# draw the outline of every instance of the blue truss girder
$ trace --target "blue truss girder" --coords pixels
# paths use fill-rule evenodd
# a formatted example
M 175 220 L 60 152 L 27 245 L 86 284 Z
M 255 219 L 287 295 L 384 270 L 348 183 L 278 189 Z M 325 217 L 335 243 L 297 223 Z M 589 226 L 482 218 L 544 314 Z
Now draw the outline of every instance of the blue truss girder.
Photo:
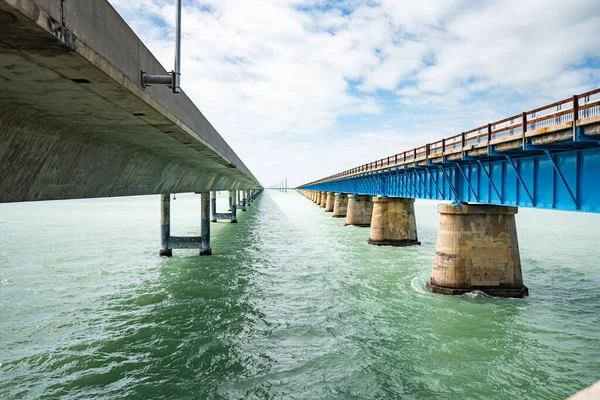
M 594 147 L 555 152 L 544 150 L 513 156 L 497 153 L 486 159 L 469 158 L 458 163 L 446 162 L 442 164 L 430 163 L 414 167 L 392 168 L 304 186 L 302 189 L 399 197 L 441 200 L 488 204 L 600 213 L 600 147 Z

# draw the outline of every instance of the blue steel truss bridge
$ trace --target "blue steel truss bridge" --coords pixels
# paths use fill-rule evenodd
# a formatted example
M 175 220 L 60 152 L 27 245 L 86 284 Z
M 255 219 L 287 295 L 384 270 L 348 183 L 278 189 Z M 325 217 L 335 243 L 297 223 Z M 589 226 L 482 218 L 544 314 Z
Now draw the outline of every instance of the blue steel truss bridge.
M 369 163 L 302 185 L 300 189 L 397 197 L 444 200 L 477 203 L 591 212 L 600 213 L 600 88 L 497 121 Z

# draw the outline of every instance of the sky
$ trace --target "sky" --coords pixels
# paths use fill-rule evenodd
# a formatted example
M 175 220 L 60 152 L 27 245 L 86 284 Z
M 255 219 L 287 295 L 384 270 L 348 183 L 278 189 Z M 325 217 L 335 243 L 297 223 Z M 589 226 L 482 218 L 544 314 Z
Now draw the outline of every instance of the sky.
M 181 87 L 264 186 L 269 187 L 287 177 L 290 188 L 446 137 L 577 94 L 600 87 L 600 9 L 596 0 L 503 0 L 496 1 L 422 0 L 183 0 Z M 168 71 L 173 68 L 175 0 L 109 0 Z

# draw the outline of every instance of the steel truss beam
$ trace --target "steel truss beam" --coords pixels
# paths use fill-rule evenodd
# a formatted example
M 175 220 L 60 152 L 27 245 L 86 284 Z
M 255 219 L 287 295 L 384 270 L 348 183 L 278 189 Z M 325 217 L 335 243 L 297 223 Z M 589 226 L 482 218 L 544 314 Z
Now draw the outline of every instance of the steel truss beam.
M 491 151 L 487 157 L 477 158 L 468 157 L 457 162 L 446 160 L 442 163 L 432 163 L 402 168 L 391 168 L 309 185 L 301 187 L 302 189 L 399 197 L 445 200 L 459 202 L 467 202 L 474 199 L 479 203 L 600 213 L 600 146 L 582 147 L 568 150 L 545 148 L 535 148 L 521 154 L 508 154 Z

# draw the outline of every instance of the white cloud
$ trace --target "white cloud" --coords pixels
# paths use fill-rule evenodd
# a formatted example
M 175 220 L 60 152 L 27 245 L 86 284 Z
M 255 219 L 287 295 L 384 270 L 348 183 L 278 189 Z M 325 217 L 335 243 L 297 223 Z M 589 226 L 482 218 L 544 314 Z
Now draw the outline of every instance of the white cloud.
M 418 87 L 425 92 L 445 93 L 458 86 L 464 86 L 475 80 L 479 81 L 478 92 L 498 86 L 523 94 L 538 91 L 554 92 L 555 83 L 566 70 L 585 61 L 586 57 L 599 57 L 600 53 L 596 31 L 600 20 L 600 11 L 594 1 L 579 0 L 571 2 L 549 1 L 520 1 L 506 0 L 486 3 L 482 6 L 464 10 L 460 15 L 444 24 L 444 31 L 433 40 L 436 64 L 418 73 Z M 581 73 L 578 84 L 586 79 Z
M 600 23 L 600 9 L 594 0 L 574 0 L 569 2 L 530 0 L 502 0 L 485 2 L 452 0 L 349 0 L 329 4 L 324 0 L 192 0 L 184 2 L 183 31 L 182 87 L 265 186 L 288 175 L 292 184 L 299 184 L 336 171 L 404 150 L 487 122 L 513 112 L 591 88 L 600 81 L 596 66 L 600 53 L 596 31 Z M 167 68 L 171 68 L 172 56 L 173 0 L 110 0 Z M 164 29 L 157 25 L 157 19 L 170 28 Z

